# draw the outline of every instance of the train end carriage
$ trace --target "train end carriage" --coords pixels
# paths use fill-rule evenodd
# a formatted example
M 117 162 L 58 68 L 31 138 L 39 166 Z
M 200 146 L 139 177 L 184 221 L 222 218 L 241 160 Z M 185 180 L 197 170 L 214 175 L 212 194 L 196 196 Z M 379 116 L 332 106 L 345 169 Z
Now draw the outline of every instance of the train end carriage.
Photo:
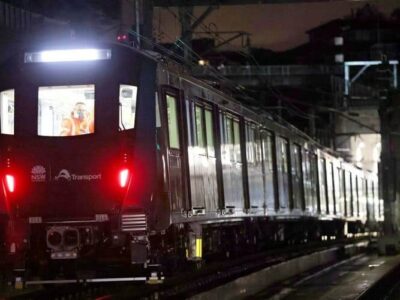
M 23 270 L 29 266 L 36 269 L 55 263 L 65 265 L 72 260 L 78 264 L 82 261 L 116 261 L 146 263 L 149 245 L 147 233 L 150 225 L 169 222 L 169 214 L 161 209 L 155 210 L 151 218 L 146 219 L 154 204 L 149 200 L 159 196 L 158 184 L 163 174 L 157 171 L 157 163 L 155 102 L 157 61 L 126 47 L 109 43 L 99 43 L 83 46 L 69 43 L 66 47 L 53 44 L 23 49 L 1 68 L 0 98 L 1 112 L 1 138 L 0 149 L 2 182 L 8 220 L 7 233 L 7 252 L 16 269 Z

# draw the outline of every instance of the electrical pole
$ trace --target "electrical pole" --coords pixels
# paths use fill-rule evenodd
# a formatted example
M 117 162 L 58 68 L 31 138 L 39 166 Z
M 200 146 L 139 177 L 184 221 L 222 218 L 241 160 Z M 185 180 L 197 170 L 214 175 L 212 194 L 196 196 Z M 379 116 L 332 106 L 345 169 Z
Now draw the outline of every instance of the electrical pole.
M 154 5 L 153 0 L 121 0 L 121 30 L 123 34 L 126 34 L 133 31 L 134 33 L 133 40 L 129 40 L 132 42 L 139 48 L 151 50 L 153 47 L 153 7 Z
M 400 93 L 396 93 L 390 92 L 387 99 L 383 100 L 379 110 L 381 125 L 381 146 L 380 179 L 381 191 L 384 202 L 384 237 L 380 240 L 379 245 L 380 253 L 387 253 L 400 252 L 400 248 L 399 244 L 400 240 L 400 204 L 400 200 L 398 196 L 400 192 L 400 176 L 397 176 L 398 171 L 400 171 L 400 108 Z

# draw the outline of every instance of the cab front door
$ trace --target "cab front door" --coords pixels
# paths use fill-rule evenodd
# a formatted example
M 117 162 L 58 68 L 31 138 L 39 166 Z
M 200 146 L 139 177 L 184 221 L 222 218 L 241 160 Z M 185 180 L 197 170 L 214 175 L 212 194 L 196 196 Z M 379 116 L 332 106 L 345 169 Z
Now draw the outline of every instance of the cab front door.
M 185 185 L 183 173 L 184 173 L 183 154 L 184 149 L 183 136 L 183 132 L 184 124 L 182 116 L 182 106 L 179 95 L 179 92 L 169 88 L 164 90 L 163 95 L 165 119 L 166 123 L 167 146 L 166 153 L 167 151 L 168 181 L 168 192 L 172 211 L 176 212 L 184 210 L 186 206 L 184 202 L 184 193 Z

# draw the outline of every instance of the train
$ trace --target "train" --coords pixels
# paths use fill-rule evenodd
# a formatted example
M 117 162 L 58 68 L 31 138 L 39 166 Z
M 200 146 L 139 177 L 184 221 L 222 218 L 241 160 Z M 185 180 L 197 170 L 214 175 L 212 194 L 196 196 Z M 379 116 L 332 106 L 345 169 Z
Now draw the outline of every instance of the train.
M 383 201 L 379 198 L 378 175 L 356 167 L 295 128 L 277 121 L 267 112 L 254 111 L 237 101 L 234 94 L 225 93 L 191 76 L 185 68 L 153 52 L 138 50 L 120 43 L 97 42 L 93 43 L 62 42 L 20 47 L 0 68 L 0 164 L 2 188 L 0 203 L 1 245 L 15 271 L 48 274 L 50 268 L 84 265 L 94 268 L 105 265 L 137 266 L 162 265 L 167 261 L 202 261 L 208 254 L 221 253 L 227 257 L 239 249 L 255 248 L 258 244 L 295 243 L 362 235 L 378 230 L 383 217 Z

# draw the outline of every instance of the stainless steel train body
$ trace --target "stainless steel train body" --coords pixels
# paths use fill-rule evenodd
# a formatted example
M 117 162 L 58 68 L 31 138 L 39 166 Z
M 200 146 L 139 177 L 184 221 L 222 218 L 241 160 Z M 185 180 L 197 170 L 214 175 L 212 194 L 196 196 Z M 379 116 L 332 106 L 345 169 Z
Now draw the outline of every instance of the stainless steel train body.
M 330 153 L 293 127 L 280 125 L 266 112 L 255 112 L 236 102 L 234 94 L 227 95 L 188 75 L 182 68 L 121 45 L 99 44 L 79 50 L 77 45 L 42 47 L 22 51 L 1 68 L 1 135 L 0 150 L 3 191 L 0 203 L 3 243 L 17 267 L 31 263 L 93 259 L 99 262 L 118 259 L 135 264 L 159 262 L 161 257 L 182 253 L 188 259 L 200 260 L 204 253 L 229 250 L 235 244 L 256 242 L 257 238 L 284 241 L 294 234 L 285 232 L 285 226 L 299 228 L 307 222 L 307 238 L 358 233 L 375 227 L 383 217 L 382 202 L 379 198 L 377 175 L 359 169 Z M 63 136 L 62 130 L 76 130 L 76 124 L 64 129 L 75 115 L 66 113 L 65 108 L 76 109 L 82 102 L 92 110 L 86 113 L 93 122 L 87 132 Z M 94 59 L 84 50 L 97 51 Z M 71 59 L 69 50 L 82 55 Z

